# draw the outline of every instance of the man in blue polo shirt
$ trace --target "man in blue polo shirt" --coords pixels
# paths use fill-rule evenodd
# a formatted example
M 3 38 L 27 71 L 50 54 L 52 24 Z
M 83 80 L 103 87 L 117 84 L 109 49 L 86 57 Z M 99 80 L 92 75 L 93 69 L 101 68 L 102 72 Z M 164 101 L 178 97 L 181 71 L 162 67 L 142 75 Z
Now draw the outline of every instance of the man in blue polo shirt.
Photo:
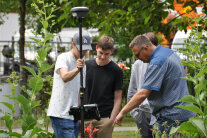
M 149 39 L 145 36 L 141 35 L 135 37 L 132 41 L 129 46 L 131 47 L 132 51 L 136 57 L 146 63 L 149 63 L 144 77 L 144 83 L 139 91 L 132 98 L 127 105 L 125 105 L 115 119 L 114 123 L 120 125 L 125 114 L 133 109 L 143 102 L 147 98 L 151 107 L 153 116 L 156 116 L 158 124 L 158 128 L 162 134 L 165 130 L 168 134 L 170 129 L 173 126 L 178 126 L 177 122 L 181 123 L 188 120 L 191 117 L 195 116 L 195 113 L 176 107 L 178 105 L 185 105 L 189 103 L 176 102 L 184 96 L 189 94 L 186 80 L 181 78 L 185 76 L 184 68 L 178 55 L 171 50 L 167 48 L 162 47 L 153 45 Z M 163 122 L 168 122 L 164 127 Z

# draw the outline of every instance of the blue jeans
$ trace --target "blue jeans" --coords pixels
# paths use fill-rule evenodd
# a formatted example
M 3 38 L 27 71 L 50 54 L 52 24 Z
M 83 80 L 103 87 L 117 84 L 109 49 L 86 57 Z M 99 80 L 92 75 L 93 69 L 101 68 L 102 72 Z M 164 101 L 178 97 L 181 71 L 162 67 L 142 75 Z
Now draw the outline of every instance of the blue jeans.
M 52 125 L 53 128 L 57 137 L 58 138 L 78 138 L 79 130 L 79 124 L 78 120 L 77 122 L 72 121 L 74 120 L 60 118 L 52 117 L 50 117 L 50 118 Z
M 165 135 L 166 133 L 168 138 L 169 136 L 169 134 L 172 127 L 176 127 L 180 125 L 182 122 L 176 122 L 176 121 L 165 118 L 158 118 L 157 122 L 158 124 L 158 130 L 161 132 L 160 136 L 160 138 L 165 130 Z

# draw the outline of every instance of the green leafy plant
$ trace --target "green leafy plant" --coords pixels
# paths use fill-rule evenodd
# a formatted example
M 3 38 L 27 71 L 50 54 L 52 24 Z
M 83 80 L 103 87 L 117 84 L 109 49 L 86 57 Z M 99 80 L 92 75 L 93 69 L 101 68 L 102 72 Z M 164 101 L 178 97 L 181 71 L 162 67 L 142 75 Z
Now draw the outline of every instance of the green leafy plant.
M 16 113 L 15 108 L 15 107 L 18 103 L 17 104 L 15 93 L 16 95 L 16 87 L 18 86 L 19 78 L 20 77 L 16 76 L 16 72 L 12 72 L 12 73 L 6 81 L 8 83 L 12 86 L 11 94 L 9 95 L 5 95 L 3 96 L 10 98 L 8 99 L 12 99 L 13 102 L 12 103 L 4 102 L 0 102 L 2 104 L 7 107 L 7 108 L 11 110 L 11 112 L 4 112 L 2 109 L 1 112 L 5 113 L 3 114 L 5 115 L 0 118 L 5 121 L 5 124 L 8 129 L 8 131 L 0 131 L 0 137 L 8 137 L 13 135 L 15 135 L 13 136 L 18 135 L 18 134 L 12 131 L 14 123 L 14 114 Z
M 186 49 L 183 50 L 183 54 L 185 55 L 186 59 L 182 61 L 185 66 L 190 70 L 192 70 L 191 74 L 189 74 L 184 78 L 187 80 L 191 82 L 192 82 L 193 86 L 194 86 L 195 96 L 189 95 L 184 97 L 177 102 L 184 102 L 191 103 L 191 104 L 183 106 L 177 106 L 180 108 L 188 110 L 196 113 L 198 115 L 195 117 L 193 117 L 189 119 L 189 121 L 182 123 L 179 127 L 175 128 L 172 128 L 170 134 L 175 134 L 176 132 L 180 132 L 190 137 L 207 137 L 207 84 L 207 64 L 206 59 L 207 61 L 206 45 L 204 42 L 206 41 L 206 37 L 202 34 L 204 30 L 202 29 L 206 27 L 207 21 L 205 21 L 205 25 L 203 26 L 191 26 L 192 28 L 191 33 L 188 40 L 186 42 Z M 196 23 L 198 23 L 201 21 L 201 17 L 196 17 L 198 18 L 195 18 Z
M 6 96 L 9 98 L 15 100 L 14 105 L 6 102 L 0 102 L 11 110 L 11 113 L 6 113 L 2 118 L 5 122 L 8 131 L 0 131 L 0 136 L 5 137 L 26 137 L 30 138 L 34 136 L 41 137 L 51 137 L 54 135 L 47 131 L 48 119 L 45 114 L 45 112 L 42 114 L 37 114 L 34 112 L 40 105 L 41 101 L 37 99 L 37 95 L 43 88 L 45 82 L 50 84 L 52 77 L 48 76 L 44 77 L 44 74 L 49 70 L 53 68 L 55 64 L 48 64 L 46 59 L 48 53 L 53 47 L 49 45 L 48 41 L 54 37 L 54 35 L 50 33 L 50 28 L 56 23 L 51 19 L 55 16 L 51 13 L 53 13 L 55 9 L 55 5 L 52 3 L 49 4 L 44 2 L 43 0 L 37 0 L 37 3 L 33 3 L 31 7 L 34 7 L 40 18 L 40 20 L 43 26 L 42 31 L 41 29 L 42 35 L 42 39 L 32 38 L 37 43 L 39 48 L 37 54 L 35 61 L 38 66 L 38 70 L 37 72 L 31 67 L 24 66 L 24 68 L 32 74 L 28 81 L 28 87 L 24 86 L 20 88 L 29 96 L 25 97 L 24 95 L 20 94 L 16 96 L 14 95 L 16 92 L 15 87 L 18 83 L 19 80 L 15 73 L 12 73 L 8 81 L 12 86 L 12 94 Z M 13 125 L 13 121 L 14 119 L 13 115 L 15 112 L 14 107 L 18 104 L 22 112 L 18 119 L 18 124 L 21 124 L 22 133 L 12 132 Z M 47 23 L 50 20 L 52 20 L 52 24 Z M 34 31 L 33 34 L 37 35 Z

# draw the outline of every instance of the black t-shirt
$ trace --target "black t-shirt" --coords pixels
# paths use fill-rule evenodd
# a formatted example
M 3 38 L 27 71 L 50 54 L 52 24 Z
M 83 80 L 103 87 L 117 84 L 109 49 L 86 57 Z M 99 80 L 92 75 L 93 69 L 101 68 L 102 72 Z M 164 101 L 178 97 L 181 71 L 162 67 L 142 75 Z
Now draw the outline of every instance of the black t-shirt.
M 85 97 L 87 101 L 86 103 L 91 104 L 97 103 L 98 107 L 101 117 L 110 117 L 114 104 L 114 92 L 117 90 L 122 90 L 123 82 L 123 73 L 120 67 L 112 61 L 107 64 L 108 65 L 101 66 L 97 65 L 97 64 L 95 60 L 88 60 L 90 61 L 86 61 L 86 86 Z

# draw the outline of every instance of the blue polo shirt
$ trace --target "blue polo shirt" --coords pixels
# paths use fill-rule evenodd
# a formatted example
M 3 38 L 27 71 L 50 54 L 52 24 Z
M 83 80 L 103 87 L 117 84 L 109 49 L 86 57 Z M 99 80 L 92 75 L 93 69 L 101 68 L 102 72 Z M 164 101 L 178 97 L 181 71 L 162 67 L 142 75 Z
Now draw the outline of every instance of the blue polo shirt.
M 150 58 L 150 62 L 149 63 L 145 74 L 144 83 L 142 86 L 142 89 L 146 89 L 153 90 L 148 98 L 152 112 L 157 118 L 162 117 L 173 120 L 184 121 L 188 120 L 190 117 L 195 116 L 195 113 L 175 107 L 175 106 L 180 105 L 185 105 L 189 103 L 177 102 L 177 101 L 186 95 L 189 95 L 187 84 L 186 80 L 181 78 L 185 76 L 185 73 L 184 68 L 178 55 L 173 51 L 167 48 L 162 47 L 158 46 L 153 52 Z

